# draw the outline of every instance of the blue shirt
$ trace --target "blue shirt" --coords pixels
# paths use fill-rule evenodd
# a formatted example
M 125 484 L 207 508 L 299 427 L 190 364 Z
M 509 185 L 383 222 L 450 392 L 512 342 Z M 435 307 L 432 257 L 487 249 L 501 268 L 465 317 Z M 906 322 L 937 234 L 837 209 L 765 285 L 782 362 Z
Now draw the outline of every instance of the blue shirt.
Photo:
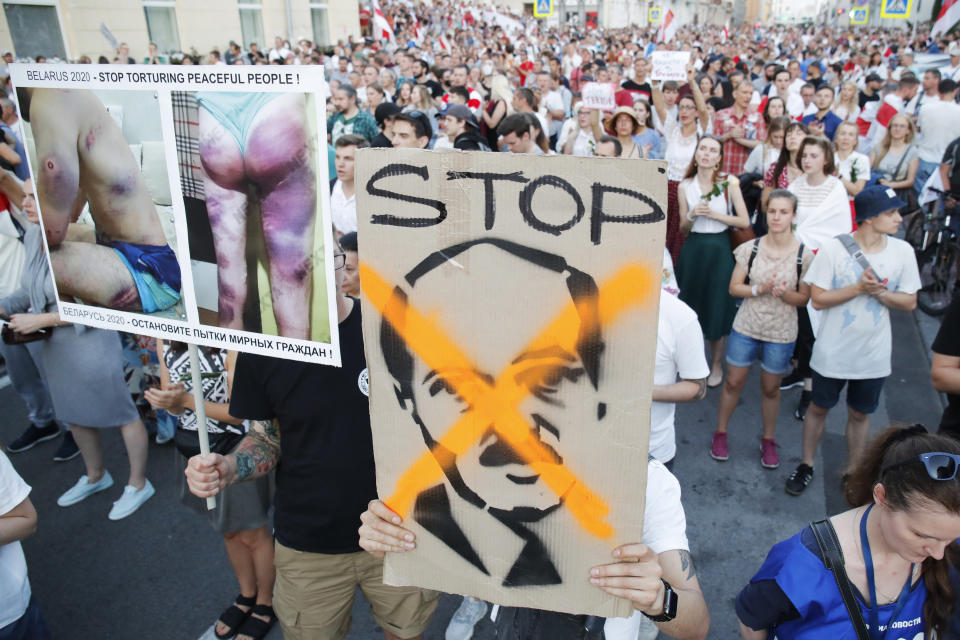
M 828 111 L 826 115 L 823 119 L 818 119 L 814 113 L 806 116 L 802 119 L 802 123 L 809 126 L 813 122 L 824 125 L 824 133 L 826 137 L 832 141 L 834 137 L 837 127 L 844 121 L 832 111 Z
M 774 546 L 770 551 L 763 565 L 736 599 L 736 610 L 741 622 L 754 629 L 765 628 L 774 632 L 779 640 L 856 640 L 856 635 L 833 575 L 824 565 L 811 529 L 808 527 L 793 537 Z M 925 585 L 921 578 L 911 587 L 905 606 L 896 620 L 889 620 L 896 603 L 878 607 L 878 620 L 882 631 L 892 624 L 893 628 L 887 638 L 893 640 L 924 637 L 923 607 L 926 599 Z M 855 595 L 865 621 L 870 620 L 869 611 L 859 593 Z M 789 604 L 791 610 L 785 611 L 782 606 L 770 605 L 781 601 Z
M 13 170 L 14 174 L 22 181 L 30 178 L 27 159 L 24 146 L 19 137 L 10 127 L 0 122 L 0 130 L 10 135 L 15 141 L 14 150 L 19 156 L 21 161 L 18 165 L 14 165 Z

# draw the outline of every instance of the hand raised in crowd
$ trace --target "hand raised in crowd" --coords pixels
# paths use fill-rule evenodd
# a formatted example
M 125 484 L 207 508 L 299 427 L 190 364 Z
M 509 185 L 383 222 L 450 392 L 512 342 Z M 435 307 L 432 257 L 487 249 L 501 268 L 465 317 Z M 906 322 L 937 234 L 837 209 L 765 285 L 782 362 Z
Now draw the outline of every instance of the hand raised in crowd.
M 652 615 L 659 615 L 662 611 L 663 593 L 662 570 L 658 555 L 648 546 L 638 543 L 622 545 L 613 550 L 612 555 L 618 562 L 593 567 L 590 572 L 590 582 L 610 595 L 630 600 L 637 610 Z
M 362 513 L 360 517 L 362 524 L 358 530 L 360 547 L 377 557 L 382 558 L 386 552 L 401 552 L 416 549 L 415 534 L 400 526 L 403 520 L 384 503 L 377 499 L 369 502 L 367 510 Z
M 225 487 L 231 483 L 236 474 L 235 459 L 231 456 L 225 456 L 214 453 L 210 453 L 205 456 L 201 455 L 194 456 L 190 458 L 184 471 L 190 491 L 197 497 L 205 498 L 218 495 Z

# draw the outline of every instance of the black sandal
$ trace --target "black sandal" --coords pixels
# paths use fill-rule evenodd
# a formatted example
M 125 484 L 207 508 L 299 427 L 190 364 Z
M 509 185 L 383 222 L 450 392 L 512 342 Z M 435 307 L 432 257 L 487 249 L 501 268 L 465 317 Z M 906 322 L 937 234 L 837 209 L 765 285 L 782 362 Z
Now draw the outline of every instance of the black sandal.
M 216 623 L 214 626 L 214 635 L 218 638 L 222 640 L 234 637 L 238 632 L 239 629 L 249 617 L 256 604 L 256 596 L 245 597 L 241 594 L 235 599 L 235 603 L 225 610 L 219 617 L 217 621 L 227 626 L 228 630 L 226 634 L 220 635 L 216 630 Z M 241 609 L 236 605 L 251 607 L 251 609 L 245 610 Z
M 273 608 L 269 605 L 257 604 L 251 611 L 251 615 L 244 621 L 237 630 L 235 634 L 247 636 L 256 640 L 262 640 L 269 632 L 276 622 L 277 618 Z M 261 620 L 260 618 L 254 617 L 254 614 L 269 617 L 268 621 Z

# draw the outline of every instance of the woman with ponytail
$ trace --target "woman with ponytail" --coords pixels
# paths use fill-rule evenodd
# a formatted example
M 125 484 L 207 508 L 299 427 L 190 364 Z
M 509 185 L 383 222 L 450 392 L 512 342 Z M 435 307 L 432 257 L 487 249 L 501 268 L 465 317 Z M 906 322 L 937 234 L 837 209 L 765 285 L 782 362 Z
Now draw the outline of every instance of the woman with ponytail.
M 960 443 L 952 438 L 927 433 L 921 425 L 904 428 L 892 427 L 880 435 L 864 453 L 846 482 L 845 497 L 853 508 L 827 520 L 835 534 L 853 596 L 866 630 L 861 635 L 856 631 L 833 573 L 826 566 L 812 525 L 772 548 L 764 564 L 735 600 L 743 639 L 760 640 L 775 636 L 780 640 L 827 638 L 842 640 L 861 638 L 944 638 L 959 599 L 949 575 L 960 564 L 960 550 L 956 541 L 960 536 Z

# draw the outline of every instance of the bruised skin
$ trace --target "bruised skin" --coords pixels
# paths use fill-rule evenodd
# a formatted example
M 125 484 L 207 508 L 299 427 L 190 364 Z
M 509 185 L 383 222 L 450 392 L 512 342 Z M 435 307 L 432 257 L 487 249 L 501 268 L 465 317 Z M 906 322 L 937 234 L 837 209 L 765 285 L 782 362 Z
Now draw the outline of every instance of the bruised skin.
M 83 90 L 32 89 L 30 112 L 37 152 L 37 196 L 49 245 L 58 291 L 61 295 L 78 297 L 89 303 L 124 310 L 141 310 L 140 302 L 132 276 L 113 249 L 74 240 L 90 236 L 71 232 L 69 227 L 79 215 L 85 203 L 89 202 L 97 239 L 103 242 L 115 241 L 160 246 L 166 245 L 167 241 L 151 198 L 125 138 L 94 93 Z
M 234 138 L 204 109 L 200 109 L 200 154 L 206 176 L 208 213 L 213 231 L 218 267 L 220 326 L 242 329 L 242 312 L 246 295 L 246 189 L 251 186 L 260 198 L 263 232 L 268 255 L 272 302 L 280 336 L 309 339 L 312 256 L 316 200 L 315 175 L 311 160 L 311 149 L 307 136 L 305 102 L 302 96 L 292 94 L 279 97 L 264 106 L 251 125 L 243 154 Z

